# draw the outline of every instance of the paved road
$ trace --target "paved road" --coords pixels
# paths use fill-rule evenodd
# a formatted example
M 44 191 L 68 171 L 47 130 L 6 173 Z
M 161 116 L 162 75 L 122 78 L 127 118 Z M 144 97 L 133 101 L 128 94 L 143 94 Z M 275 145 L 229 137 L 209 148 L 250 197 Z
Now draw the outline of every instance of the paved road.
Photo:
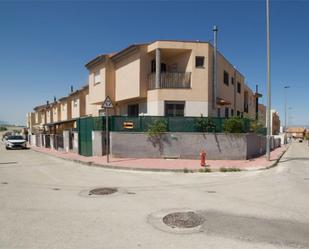
M 237 249 L 264 248 L 309 248 L 309 145 L 295 143 L 289 149 L 277 167 L 266 171 L 231 173 L 197 173 L 193 174 L 173 173 L 158 173 L 127 171 L 119 171 L 85 166 L 44 155 L 30 150 L 5 151 L 0 144 L 0 249 L 10 249 L 14 248 L 27 249 L 88 249 L 138 248 L 163 249 L 172 248 L 176 249 L 233 248 Z M 167 227 L 159 220 L 153 220 L 159 215 L 166 214 L 175 210 L 186 210 L 187 208 L 204 217 L 205 221 L 199 230 L 185 232 Z M 108 196 L 96 197 L 83 194 L 92 187 L 118 187 L 121 192 Z

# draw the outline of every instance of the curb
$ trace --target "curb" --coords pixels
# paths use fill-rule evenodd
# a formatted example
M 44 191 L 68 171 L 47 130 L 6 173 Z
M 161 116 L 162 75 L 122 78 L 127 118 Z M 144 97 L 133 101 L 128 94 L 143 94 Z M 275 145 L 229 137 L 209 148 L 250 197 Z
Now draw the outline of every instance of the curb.
M 32 147 L 29 147 L 33 150 L 32 151 L 64 160 L 77 163 L 88 166 L 101 167 L 101 168 L 110 169 L 129 171 L 153 172 L 162 172 L 183 173 L 211 173 L 220 172 L 220 168 L 216 168 L 212 169 L 210 167 L 211 171 L 209 172 L 200 172 L 200 170 L 205 168 L 206 167 L 202 167 L 197 169 L 189 169 L 187 168 L 179 169 L 149 168 L 127 167 L 118 166 L 110 164 L 100 164 L 90 161 L 84 161 L 76 159 L 72 159 L 61 157 L 41 151 L 37 150 Z M 282 157 L 288 149 L 289 148 L 288 146 L 275 161 L 275 162 L 268 166 L 267 167 L 248 169 L 247 168 L 241 169 L 237 172 L 248 171 L 257 171 L 266 170 L 275 167 L 279 162 Z M 222 172 L 223 173 L 236 173 L 234 172 Z
M 273 164 L 263 169 L 260 170 L 265 170 L 270 169 L 277 166 L 279 162 L 285 153 L 286 153 L 290 146 L 288 146 L 281 154 L 276 160 Z

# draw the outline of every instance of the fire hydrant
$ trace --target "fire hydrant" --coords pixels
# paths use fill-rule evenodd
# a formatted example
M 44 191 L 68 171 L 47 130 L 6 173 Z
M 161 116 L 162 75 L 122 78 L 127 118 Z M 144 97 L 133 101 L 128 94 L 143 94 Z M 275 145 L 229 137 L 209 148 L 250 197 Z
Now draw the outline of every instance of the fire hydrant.
M 206 161 L 205 163 L 206 159 L 206 153 L 203 149 L 200 154 L 200 165 L 203 167 L 207 166 L 206 165 Z

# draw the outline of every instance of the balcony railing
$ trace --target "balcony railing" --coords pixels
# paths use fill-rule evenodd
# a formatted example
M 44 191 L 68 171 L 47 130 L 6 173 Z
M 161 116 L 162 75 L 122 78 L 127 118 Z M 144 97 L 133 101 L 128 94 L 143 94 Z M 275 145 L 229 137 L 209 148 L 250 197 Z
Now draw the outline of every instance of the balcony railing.
M 157 89 L 176 88 L 190 88 L 191 86 L 191 72 L 179 73 L 165 72 L 160 74 L 160 84 L 157 88 L 156 83 L 156 77 L 155 73 L 152 73 L 148 75 L 149 90 Z

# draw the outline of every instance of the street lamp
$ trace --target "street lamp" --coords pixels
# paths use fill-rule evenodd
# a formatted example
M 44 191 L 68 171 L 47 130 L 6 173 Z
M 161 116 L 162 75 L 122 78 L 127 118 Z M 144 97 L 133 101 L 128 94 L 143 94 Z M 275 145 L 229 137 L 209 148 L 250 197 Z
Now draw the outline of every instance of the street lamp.
M 285 102 L 285 118 L 284 131 L 286 131 L 287 127 L 287 94 L 286 90 L 287 91 L 286 89 L 290 88 L 290 86 L 284 86 L 284 90 Z
M 270 28 L 269 1 L 271 0 L 266 0 L 266 19 L 267 39 L 267 134 L 266 153 L 266 157 L 269 162 L 270 159 L 270 147 L 271 127 L 271 91 L 270 72 Z

